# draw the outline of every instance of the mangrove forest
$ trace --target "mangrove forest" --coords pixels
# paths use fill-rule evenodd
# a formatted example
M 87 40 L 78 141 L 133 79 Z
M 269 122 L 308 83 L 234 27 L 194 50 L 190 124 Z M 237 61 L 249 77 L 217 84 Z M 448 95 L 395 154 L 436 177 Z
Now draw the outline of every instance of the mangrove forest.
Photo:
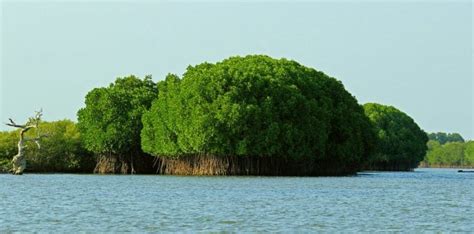
M 183 75 L 169 74 L 156 84 L 149 75 L 142 79 L 135 76 L 120 77 L 108 86 L 94 88 L 85 96 L 85 106 L 77 112 L 78 123 L 67 120 L 47 122 L 42 120 L 37 127 L 48 136 L 42 139 L 42 148 L 28 147 L 25 154 L 28 165 L 25 171 L 48 172 L 82 172 L 131 174 L 136 173 L 191 175 L 272 175 L 297 176 L 350 175 L 362 170 L 411 170 L 424 160 L 427 148 L 441 150 L 443 145 L 431 146 L 427 135 L 410 116 L 394 107 L 373 103 L 361 105 L 340 81 L 317 70 L 286 59 L 276 59 L 263 55 L 252 55 L 243 57 L 235 56 L 216 63 L 203 63 L 188 67 Z M 0 168 L 4 171 L 11 170 L 11 159 L 16 153 L 19 130 L 0 132 Z M 464 147 L 464 152 L 472 152 L 470 145 Z M 36 135 L 33 128 L 28 134 Z

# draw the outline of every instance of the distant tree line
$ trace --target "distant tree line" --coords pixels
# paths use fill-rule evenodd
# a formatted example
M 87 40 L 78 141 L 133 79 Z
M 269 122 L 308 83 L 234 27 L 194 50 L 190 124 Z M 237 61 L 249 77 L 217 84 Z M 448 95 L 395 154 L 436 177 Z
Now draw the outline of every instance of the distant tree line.
M 425 158 L 421 165 L 427 167 L 474 167 L 474 141 L 469 141 L 465 142 L 463 138 L 460 134 L 456 133 L 447 133 L 440 132 L 436 133 L 431 133 L 428 135 L 430 139 L 427 144 L 428 150 L 426 154 Z
M 443 145 L 450 142 L 463 142 L 465 141 L 463 137 L 458 133 L 450 133 L 439 132 L 435 133 L 429 133 L 428 136 L 429 140 L 437 141 L 438 142 L 442 145 Z
M 119 78 L 108 86 L 91 90 L 85 97 L 85 107 L 78 111 L 78 124 L 64 120 L 44 124 L 44 129 L 48 128 L 54 137 L 48 137 L 45 145 L 39 150 L 30 150 L 28 158 L 32 171 L 93 171 L 97 173 L 147 173 L 213 175 L 243 174 L 248 175 L 347 175 L 364 169 L 377 170 L 413 170 L 425 155 L 428 138 L 425 132 L 405 113 L 391 106 L 370 103 L 363 106 L 346 90 L 341 82 L 315 69 L 303 66 L 294 61 L 260 56 L 233 57 L 214 64 L 206 63 L 188 67 L 182 78 L 172 73 L 156 84 L 148 76 L 143 79 L 133 76 Z M 14 153 L 15 147 L 14 132 L 0 132 L 0 161 L 4 166 Z

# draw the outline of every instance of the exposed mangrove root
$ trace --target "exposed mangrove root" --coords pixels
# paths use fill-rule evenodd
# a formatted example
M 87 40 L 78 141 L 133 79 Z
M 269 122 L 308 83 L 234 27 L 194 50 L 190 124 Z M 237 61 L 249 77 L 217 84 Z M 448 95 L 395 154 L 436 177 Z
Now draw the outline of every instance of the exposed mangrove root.
M 150 156 L 146 155 L 127 156 L 110 154 L 108 155 L 101 155 L 97 157 L 97 163 L 94 169 L 94 173 L 103 174 L 150 174 L 155 173 L 156 169 L 154 169 L 153 164 L 154 158 Z
M 197 155 L 189 155 L 174 159 L 160 157 L 156 162 L 157 173 L 169 175 L 252 175 L 275 176 L 335 176 L 355 174 L 357 171 L 357 167 L 338 167 L 337 163 L 325 162 L 318 162 L 314 160 L 296 160 L 284 158 L 273 157 L 241 156 L 227 156 Z

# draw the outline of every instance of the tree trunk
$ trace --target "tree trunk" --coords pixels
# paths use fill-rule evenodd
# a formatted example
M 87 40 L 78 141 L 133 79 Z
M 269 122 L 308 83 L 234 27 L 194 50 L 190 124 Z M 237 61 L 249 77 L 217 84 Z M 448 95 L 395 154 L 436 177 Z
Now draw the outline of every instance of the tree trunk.
M 22 175 L 24 170 L 26 169 L 26 162 L 24 150 L 26 147 L 25 142 L 23 136 L 23 130 L 22 133 L 20 135 L 20 139 L 18 143 L 18 154 L 13 157 L 12 164 L 12 173 L 16 175 Z

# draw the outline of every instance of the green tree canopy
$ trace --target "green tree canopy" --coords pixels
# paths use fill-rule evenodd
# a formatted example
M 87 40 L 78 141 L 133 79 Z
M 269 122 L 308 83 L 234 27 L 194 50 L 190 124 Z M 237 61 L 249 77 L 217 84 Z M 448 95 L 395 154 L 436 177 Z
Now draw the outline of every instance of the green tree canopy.
M 417 167 L 418 163 L 423 160 L 426 152 L 428 138 L 426 134 L 414 121 L 410 116 L 391 106 L 387 106 L 374 103 L 368 103 L 364 105 L 365 112 L 372 122 L 377 133 L 378 141 L 377 153 L 372 162 L 372 169 L 391 170 L 409 170 Z
M 17 147 L 19 131 L 0 131 L 0 172 L 5 171 L 7 171 L 11 169 L 11 161 L 13 157 L 17 152 Z
M 95 88 L 86 95 L 85 102 L 86 106 L 78 111 L 78 125 L 87 149 L 97 154 L 115 154 L 119 155 L 140 152 L 140 132 L 142 128 L 141 119 L 143 113 L 150 107 L 152 100 L 156 98 L 157 94 L 157 89 L 156 85 L 148 75 L 143 80 L 133 76 L 127 76 L 129 77 L 119 78 L 107 87 Z
M 465 143 L 464 160 L 465 165 L 468 165 L 474 167 L 474 141 L 469 141 Z
M 29 151 L 27 151 L 27 161 L 31 170 L 35 171 L 54 172 L 92 172 L 95 162 L 95 160 L 91 153 L 86 150 L 82 143 L 80 134 L 76 124 L 70 120 L 58 120 L 60 121 L 46 122 L 41 122 L 38 128 L 27 133 L 27 137 L 31 135 L 32 137 L 36 136 L 36 130 L 48 136 L 41 139 L 41 148 L 34 147 L 30 141 Z
M 429 133 L 428 136 L 430 140 L 433 140 L 437 141 L 441 144 L 445 144 L 449 142 L 464 142 L 464 140 L 462 136 L 458 133 L 450 133 L 439 132 L 435 133 Z
M 222 156 L 250 156 L 301 159 L 306 159 L 309 165 L 314 161 L 320 168 L 326 165 L 337 166 L 347 171 L 357 169 L 360 163 L 366 160 L 373 146 L 374 136 L 368 119 L 354 97 L 345 90 L 341 82 L 314 69 L 303 66 L 294 61 L 283 59 L 274 59 L 267 56 L 247 56 L 245 57 L 232 57 L 216 64 L 204 63 L 189 67 L 181 80 L 175 75 L 168 75 L 165 81 L 159 83 L 160 93 L 149 111 L 143 115 L 142 147 L 144 151 L 154 155 L 173 158 L 191 154 Z

